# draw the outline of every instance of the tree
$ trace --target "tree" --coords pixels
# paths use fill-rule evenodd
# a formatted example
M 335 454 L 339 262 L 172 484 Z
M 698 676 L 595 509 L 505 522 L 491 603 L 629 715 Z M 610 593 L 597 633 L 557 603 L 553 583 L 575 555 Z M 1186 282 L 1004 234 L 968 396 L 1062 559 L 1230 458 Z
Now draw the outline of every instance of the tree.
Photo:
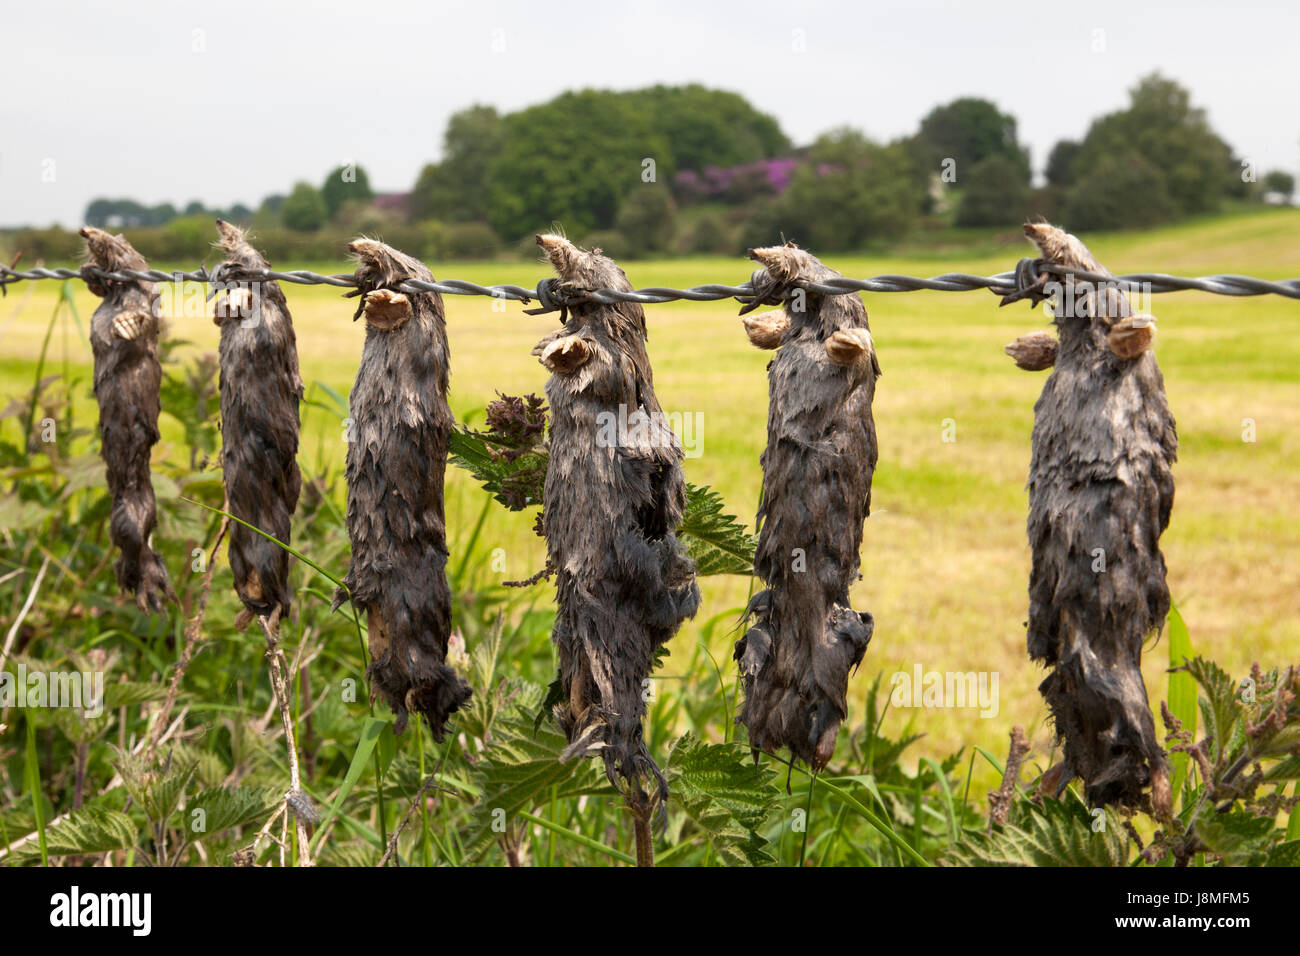
M 1029 201 L 1029 188 L 1021 177 L 1021 171 L 1015 161 L 1004 155 L 993 154 L 975 164 L 964 179 L 958 179 L 962 184 L 962 195 L 955 223 L 960 226 L 995 226 L 1016 225 L 1024 221 Z
M 328 174 L 319 192 L 326 208 L 328 218 L 332 220 L 346 201 L 358 201 L 368 202 L 374 195 L 365 170 L 357 164 L 337 167 Z
M 1105 155 L 1066 193 L 1062 214 L 1064 220 L 1072 231 L 1129 228 L 1145 226 L 1176 218 L 1179 213 L 1178 204 L 1169 194 L 1164 176 L 1136 152 L 1130 151 L 1115 155 Z
M 557 221 L 575 236 L 612 226 L 622 199 L 634 189 L 642 187 L 652 170 L 656 181 L 671 182 L 671 151 L 663 131 L 626 96 L 606 91 L 587 90 L 566 93 L 546 103 L 506 116 L 502 150 L 488 169 L 488 220 L 500 236 L 510 239 L 548 228 Z
M 1296 179 L 1291 173 L 1281 170 L 1274 170 L 1267 173 L 1261 181 L 1264 193 L 1276 193 L 1282 195 L 1288 204 L 1295 191 Z
M 774 118 L 757 110 L 741 95 L 727 91 L 710 89 L 698 84 L 683 86 L 657 86 L 615 95 L 626 97 L 636 109 L 649 115 L 654 126 L 663 132 L 671 152 L 671 165 L 677 169 L 701 170 L 710 165 L 725 167 L 740 165 L 788 153 L 791 149 L 791 143 Z
M 501 151 L 504 132 L 501 118 L 494 107 L 475 105 L 451 115 L 443 139 L 443 158 L 440 163 L 426 165 L 421 172 L 412 193 L 412 214 L 417 219 L 440 219 L 446 221 L 478 221 L 488 218 L 488 189 L 485 172 Z
M 320 191 L 305 182 L 298 182 L 283 203 L 280 212 L 284 226 L 294 231 L 309 232 L 319 229 L 327 220 L 328 210 Z
M 1050 185 L 1060 187 L 1067 187 L 1074 184 L 1076 178 L 1074 165 L 1081 148 L 1081 144 L 1071 140 L 1061 140 L 1055 144 L 1049 155 L 1045 172 L 1046 178 Z
M 1212 130 L 1204 110 L 1192 106 L 1188 90 L 1155 72 L 1144 78 L 1130 91 L 1130 108 L 1101 117 L 1092 123 L 1071 166 L 1079 177 L 1099 185 L 1105 185 L 1093 175 L 1085 175 L 1110 158 L 1129 171 L 1136 168 L 1128 157 L 1139 157 L 1147 170 L 1163 182 L 1163 194 L 1174 203 L 1174 215 L 1191 215 L 1214 210 L 1224 196 L 1240 182 L 1240 167 L 1230 146 Z
M 788 189 L 774 202 L 760 205 L 742 235 L 747 245 L 771 245 L 784 236 L 818 252 L 854 250 L 869 242 L 902 237 L 919 214 L 925 198 L 925 184 L 902 143 L 883 147 L 851 129 L 842 129 L 823 135 L 809 148 L 807 160 L 797 170 Z
M 1018 143 L 1016 119 L 1009 114 L 1004 114 L 989 100 L 966 97 L 936 107 L 922 119 L 918 132 L 910 143 L 918 163 L 928 172 L 942 172 L 944 160 L 956 160 L 958 182 L 976 164 L 992 155 L 1002 155 L 1013 162 L 1023 183 L 1029 184 L 1030 168 L 1028 151 Z
M 622 234 L 632 257 L 641 257 L 651 253 L 662 252 L 669 248 L 675 233 L 677 209 L 666 183 L 650 183 L 639 186 L 626 196 L 619 208 L 616 220 L 617 231 Z

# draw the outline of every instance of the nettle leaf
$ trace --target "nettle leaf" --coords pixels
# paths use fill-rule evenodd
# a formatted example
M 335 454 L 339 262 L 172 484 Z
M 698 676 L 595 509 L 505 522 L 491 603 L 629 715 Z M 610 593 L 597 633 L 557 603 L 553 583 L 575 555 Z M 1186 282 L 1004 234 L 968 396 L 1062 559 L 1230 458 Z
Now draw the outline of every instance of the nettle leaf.
M 1300 840 L 1292 840 L 1275 845 L 1269 852 L 1265 864 L 1269 867 L 1295 867 L 1300 866 Z
M 474 806 L 471 825 L 465 848 L 469 861 L 478 862 L 494 844 L 501 822 L 512 823 L 520 811 L 526 812 L 550 800 L 594 794 L 616 795 L 596 761 L 584 759 L 561 762 L 559 758 L 568 743 L 557 726 L 548 721 L 534 730 L 532 715 L 515 707 L 508 716 L 499 717 L 494 725 L 492 742 L 481 754 L 476 768 L 479 772 L 482 795 Z
M 284 794 L 271 788 L 213 787 L 201 791 L 187 802 L 187 829 L 193 830 L 194 810 L 202 810 L 203 830 L 191 833 L 193 839 L 201 840 L 232 828 L 263 823 L 268 815 L 278 806 Z
M 1290 756 L 1267 769 L 1265 779 L 1269 782 L 1292 779 L 1300 779 L 1300 756 Z
M 161 683 L 139 682 L 106 682 L 104 689 L 104 708 L 110 710 L 125 706 L 130 706 L 151 701 L 164 699 L 169 689 Z
M 166 774 L 150 783 L 144 788 L 139 801 L 142 808 L 150 820 L 159 823 L 165 823 L 177 808 L 181 797 L 196 769 L 195 763 Z
M 1127 865 L 1128 847 L 1120 817 L 1108 809 L 1098 817 L 1070 790 L 1062 800 L 1044 799 L 1040 805 L 1023 798 L 1016 800 L 1007 823 L 994 828 L 992 833 L 966 831 L 965 838 L 943 861 L 948 864 L 971 866 L 1022 866 L 1117 867 Z
M 1206 734 L 1213 739 L 1213 757 L 1217 760 L 1233 740 L 1241 710 L 1237 696 L 1237 685 L 1228 674 L 1211 661 L 1198 657 L 1186 663 L 1185 669 L 1198 683 L 1205 696 L 1199 701 Z
M 449 457 L 453 463 L 469 471 L 499 503 L 512 511 L 541 504 L 549 455 L 544 446 L 513 437 L 478 431 L 462 426 L 452 430 L 449 442 Z M 699 576 L 722 574 L 751 575 L 757 540 L 735 516 L 727 513 L 722 497 L 708 486 L 696 486 L 688 483 L 685 509 L 677 537 L 695 562 Z
M 92 806 L 73 811 L 46 830 L 47 852 L 49 856 L 59 856 L 102 853 L 114 850 L 127 849 L 135 845 L 138 831 L 137 826 L 125 813 Z M 40 850 L 34 840 L 14 852 L 14 862 L 29 862 L 40 859 Z
M 495 443 L 489 435 L 463 427 L 452 429 L 449 439 L 449 459 L 455 464 L 469 471 L 499 503 L 511 510 L 521 510 L 526 507 L 540 505 L 549 455 L 542 447 L 514 457 L 505 446 Z
M 678 535 L 696 564 L 698 575 L 730 574 L 751 575 L 757 540 L 736 517 L 723 511 L 724 503 L 720 495 L 708 486 L 696 486 L 688 483 L 686 507 Z
M 1215 812 L 1212 804 L 1205 804 L 1196 818 L 1195 825 L 1197 836 L 1208 851 L 1221 857 L 1225 864 L 1232 866 L 1260 866 L 1268 858 L 1273 844 L 1283 835 L 1283 831 L 1276 829 L 1273 820 L 1267 817 L 1260 817 L 1244 811 Z
M 378 863 L 382 855 L 376 848 L 364 843 L 338 843 L 330 842 L 322 850 L 315 864 L 323 867 L 374 868 Z
M 728 866 L 762 865 L 776 862 L 766 842 L 756 831 L 777 804 L 780 794 L 771 781 L 775 774 L 767 765 L 754 766 L 747 749 L 738 744 L 706 744 L 688 732 L 674 743 L 666 769 L 674 805 L 687 815 L 704 833 L 720 859 Z

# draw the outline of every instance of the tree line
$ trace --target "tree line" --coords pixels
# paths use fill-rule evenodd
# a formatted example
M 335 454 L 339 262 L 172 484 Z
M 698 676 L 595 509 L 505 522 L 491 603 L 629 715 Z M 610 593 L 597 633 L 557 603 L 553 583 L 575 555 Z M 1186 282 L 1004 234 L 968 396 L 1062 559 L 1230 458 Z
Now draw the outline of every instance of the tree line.
M 532 257 L 532 235 L 560 223 L 571 237 L 622 257 L 673 254 L 731 254 L 782 234 L 822 251 L 845 251 L 892 244 L 918 229 L 1011 227 L 1037 215 L 1091 231 L 1147 226 L 1214 212 L 1232 201 L 1290 201 L 1296 180 L 1286 171 L 1259 173 L 1215 131 L 1186 88 L 1157 73 L 1138 81 L 1126 107 L 1093 120 L 1077 140 L 1060 140 L 1046 158 L 1044 184 L 1033 185 L 1030 150 L 1019 140 L 1017 119 L 988 100 L 968 96 L 933 108 L 910 135 L 882 143 L 851 127 L 832 130 L 797 148 L 774 119 L 737 94 L 698 86 L 657 86 L 634 91 L 580 90 L 509 114 L 478 104 L 451 115 L 444 133 L 442 159 L 424 166 L 409 192 L 377 196 L 362 166 L 337 166 L 318 185 L 300 181 L 285 194 L 268 195 L 258 206 L 211 210 L 196 201 L 179 210 L 169 204 L 149 207 L 130 200 L 95 199 L 85 211 L 89 224 L 127 230 L 146 257 L 186 259 L 207 250 L 212 214 L 252 224 L 273 259 L 335 259 L 340 235 L 370 231 L 428 259 L 484 258 L 517 248 Z

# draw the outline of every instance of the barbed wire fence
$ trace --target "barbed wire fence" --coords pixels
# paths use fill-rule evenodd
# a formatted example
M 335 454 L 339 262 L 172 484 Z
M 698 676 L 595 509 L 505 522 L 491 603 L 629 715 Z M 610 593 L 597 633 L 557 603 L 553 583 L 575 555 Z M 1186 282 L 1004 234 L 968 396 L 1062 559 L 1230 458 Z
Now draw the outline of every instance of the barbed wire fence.
M 534 289 L 508 284 L 486 286 L 460 279 L 426 280 L 408 279 L 394 287 L 397 291 L 486 296 L 529 304 L 540 303 L 530 314 L 559 311 L 575 304 L 629 302 L 656 304 L 677 301 L 715 301 L 734 299 L 746 304 L 788 297 L 794 287 L 825 296 L 860 292 L 887 293 L 925 290 L 951 292 L 985 290 L 1006 296 L 1025 289 L 1026 278 L 1043 272 L 1082 284 L 1110 285 L 1145 293 L 1196 291 L 1235 297 L 1274 295 L 1300 300 L 1300 279 L 1270 280 L 1234 274 L 1188 277 L 1159 273 L 1113 275 L 1083 271 L 1039 260 L 1023 259 L 1015 270 L 986 277 L 963 273 L 946 273 L 928 278 L 890 274 L 861 279 L 841 278 L 796 283 L 789 289 L 776 291 L 757 283 L 762 270 L 741 285 L 707 284 L 688 288 L 652 287 L 631 291 L 607 289 L 576 290 L 562 286 L 556 279 L 542 279 Z M 269 281 L 351 288 L 359 286 L 355 273 L 325 275 L 305 270 L 242 269 L 236 274 L 225 268 L 215 273 L 203 268 L 191 271 L 133 270 L 108 271 L 87 265 L 79 269 L 39 267 L 25 270 L 0 265 L 0 292 L 7 292 L 8 286 L 24 281 L 57 280 L 146 281 L 156 283 L 195 282 L 199 283 Z

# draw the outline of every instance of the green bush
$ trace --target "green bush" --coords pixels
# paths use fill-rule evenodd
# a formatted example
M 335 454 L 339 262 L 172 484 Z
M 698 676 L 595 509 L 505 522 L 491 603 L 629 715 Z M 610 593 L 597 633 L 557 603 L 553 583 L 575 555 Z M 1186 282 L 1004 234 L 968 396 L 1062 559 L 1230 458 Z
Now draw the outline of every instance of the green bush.
M 496 233 L 487 224 L 476 222 L 449 224 L 444 231 L 444 258 L 453 259 L 481 259 L 492 258 L 500 251 L 501 243 Z
M 1066 192 L 1062 206 L 1062 220 L 1071 231 L 1103 230 L 1149 226 L 1176 218 L 1180 209 L 1168 194 L 1164 176 L 1137 153 L 1104 156 Z
M 963 227 L 1008 226 L 1023 222 L 1028 211 L 1030 192 L 1019 167 L 1014 161 L 1001 154 L 994 154 L 975 164 L 963 179 L 961 199 L 955 222 Z
M 677 209 L 667 185 L 663 183 L 641 184 L 627 195 L 620 206 L 616 222 L 616 229 L 622 235 L 630 256 L 638 259 L 669 250 L 676 225 Z
M 621 232 L 612 229 L 592 232 L 583 238 L 579 244 L 585 249 L 598 249 L 605 255 L 616 260 L 632 257 L 632 246 Z
M 328 208 L 320 192 L 309 184 L 304 182 L 298 182 L 285 200 L 280 212 L 280 217 L 285 227 L 296 232 L 312 232 L 324 225 L 328 218 Z

